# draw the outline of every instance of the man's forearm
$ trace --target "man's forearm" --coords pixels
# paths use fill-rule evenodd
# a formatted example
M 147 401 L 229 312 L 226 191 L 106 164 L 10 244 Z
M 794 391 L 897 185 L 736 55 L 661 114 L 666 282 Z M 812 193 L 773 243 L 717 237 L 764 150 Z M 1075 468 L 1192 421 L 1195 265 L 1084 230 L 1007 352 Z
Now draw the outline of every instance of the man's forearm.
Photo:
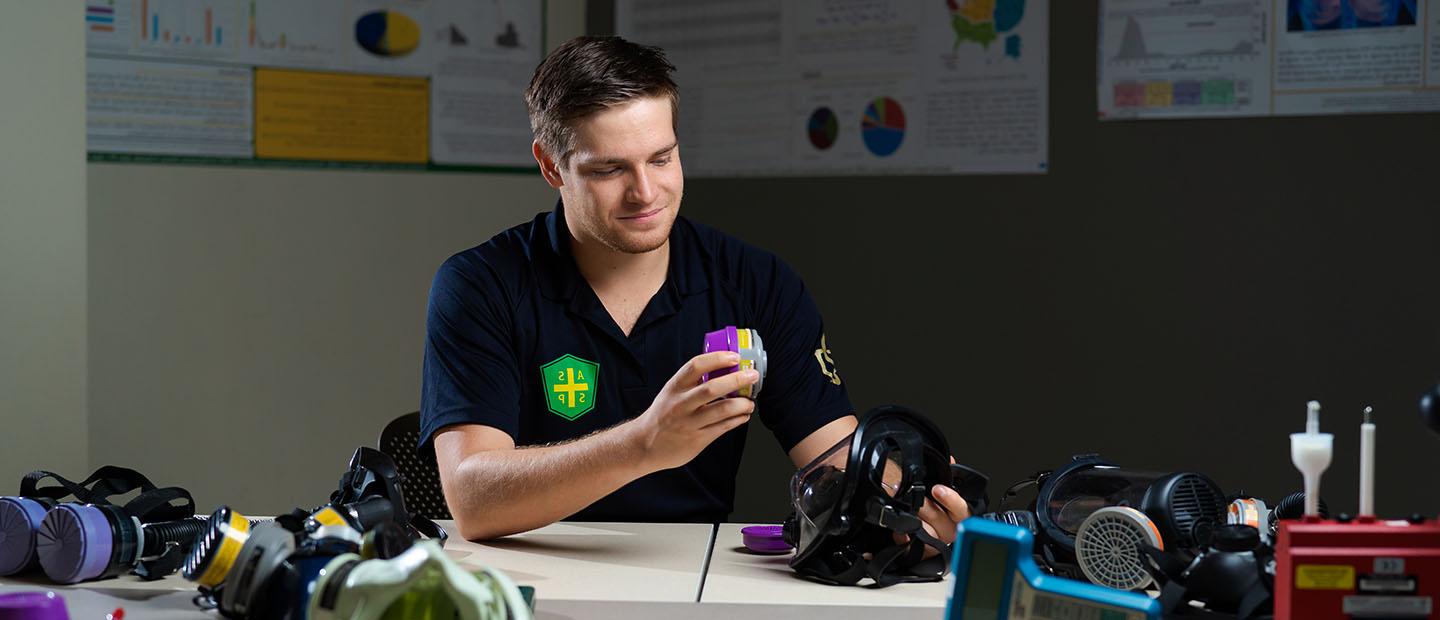
M 488 539 L 541 527 L 569 516 L 634 480 L 653 471 L 648 465 L 641 442 L 636 440 L 632 421 L 571 442 L 554 445 L 476 452 L 460 462 L 452 487 L 446 493 L 462 537 L 469 539 Z

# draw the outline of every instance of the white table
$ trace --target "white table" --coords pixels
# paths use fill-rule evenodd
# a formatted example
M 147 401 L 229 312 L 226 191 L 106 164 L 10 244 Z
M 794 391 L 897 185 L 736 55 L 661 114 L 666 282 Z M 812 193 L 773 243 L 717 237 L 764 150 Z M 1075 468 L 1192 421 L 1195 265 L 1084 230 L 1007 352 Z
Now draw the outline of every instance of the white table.
M 507 573 L 517 584 L 535 586 L 537 600 L 644 601 L 696 602 L 714 526 L 707 524 L 663 523 L 558 523 L 529 532 L 480 543 L 453 539 L 446 545 L 447 553 L 463 565 L 495 567 Z M 456 531 L 450 522 L 440 522 L 449 531 Z

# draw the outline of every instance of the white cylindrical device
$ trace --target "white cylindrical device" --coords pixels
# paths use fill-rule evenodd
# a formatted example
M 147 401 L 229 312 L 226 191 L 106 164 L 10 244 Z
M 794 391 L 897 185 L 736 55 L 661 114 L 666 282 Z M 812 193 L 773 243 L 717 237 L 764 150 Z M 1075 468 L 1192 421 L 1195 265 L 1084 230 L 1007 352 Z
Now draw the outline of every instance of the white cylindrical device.
M 1291 434 L 1291 445 L 1292 461 L 1302 475 L 1304 481 L 1305 503 L 1305 516 L 1319 516 L 1319 493 L 1321 476 L 1331 462 L 1333 451 L 1333 434 L 1318 432 L 1320 404 L 1316 401 L 1310 401 L 1307 405 L 1307 415 L 1306 432 Z
M 1376 427 L 1371 418 L 1373 409 L 1367 405 L 1364 411 L 1361 429 L 1359 497 L 1359 516 L 1374 516 L 1375 449 Z

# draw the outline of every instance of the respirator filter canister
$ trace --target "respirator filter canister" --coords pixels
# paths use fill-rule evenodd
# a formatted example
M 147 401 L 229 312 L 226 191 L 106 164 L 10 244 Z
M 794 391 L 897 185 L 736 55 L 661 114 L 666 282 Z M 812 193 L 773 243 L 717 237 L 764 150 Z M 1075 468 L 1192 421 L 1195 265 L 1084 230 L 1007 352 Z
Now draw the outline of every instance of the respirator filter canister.
M 732 397 L 743 397 L 753 400 L 757 398 L 762 388 L 768 367 L 768 357 L 759 333 L 752 329 L 727 326 L 726 328 L 705 334 L 703 352 L 730 351 L 740 354 L 741 361 L 735 366 L 720 369 L 703 375 L 702 382 L 743 370 L 752 369 L 760 375 L 756 382 L 728 395 Z

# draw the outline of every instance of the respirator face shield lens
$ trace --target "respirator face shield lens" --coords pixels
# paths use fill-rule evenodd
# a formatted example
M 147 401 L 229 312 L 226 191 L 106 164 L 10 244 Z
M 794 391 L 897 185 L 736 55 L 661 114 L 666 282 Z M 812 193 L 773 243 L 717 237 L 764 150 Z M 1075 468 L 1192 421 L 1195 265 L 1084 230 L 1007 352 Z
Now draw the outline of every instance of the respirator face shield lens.
M 1152 483 L 1164 475 L 1160 473 L 1122 469 L 1111 465 L 1098 465 L 1070 471 L 1061 475 L 1049 484 L 1047 496 L 1040 498 L 1051 522 L 1073 537 L 1088 517 L 1099 509 L 1109 506 L 1128 506 L 1140 509 L 1146 493 Z
M 853 434 L 842 440 L 794 474 L 790 484 L 792 505 L 797 517 L 796 549 L 806 549 L 815 538 L 824 532 L 831 519 L 836 508 L 840 506 L 845 492 L 846 468 Z

